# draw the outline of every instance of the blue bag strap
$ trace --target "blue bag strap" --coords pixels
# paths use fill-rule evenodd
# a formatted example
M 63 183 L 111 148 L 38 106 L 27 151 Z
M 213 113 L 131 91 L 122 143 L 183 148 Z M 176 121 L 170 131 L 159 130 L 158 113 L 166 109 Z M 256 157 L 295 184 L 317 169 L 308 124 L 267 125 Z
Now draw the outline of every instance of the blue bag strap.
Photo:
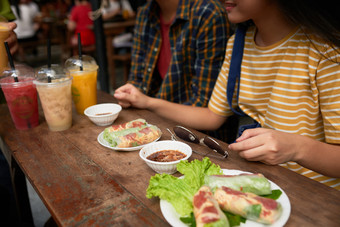
M 236 97 L 237 97 L 237 103 L 238 101 L 239 93 L 240 81 L 241 61 L 242 63 L 244 44 L 244 39 L 247 28 L 246 26 L 240 25 L 239 25 L 236 30 L 235 35 L 235 39 L 230 63 L 228 79 L 227 88 L 227 100 L 230 107 L 232 111 L 236 114 L 240 116 L 246 116 L 246 114 L 240 109 L 237 110 L 232 107 L 232 101 L 234 94 L 236 81 L 238 81 L 238 85 Z

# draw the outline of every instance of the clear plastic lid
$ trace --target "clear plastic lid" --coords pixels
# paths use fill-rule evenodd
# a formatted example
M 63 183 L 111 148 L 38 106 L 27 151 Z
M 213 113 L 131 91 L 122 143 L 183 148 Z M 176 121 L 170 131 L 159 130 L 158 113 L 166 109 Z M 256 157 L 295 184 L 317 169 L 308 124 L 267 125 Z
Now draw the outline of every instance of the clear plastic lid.
M 35 84 L 48 83 L 52 84 L 59 83 L 63 81 L 67 81 L 71 79 L 71 77 L 65 73 L 65 72 L 64 68 L 59 65 L 55 64 L 52 64 L 51 67 L 45 66 L 40 67 L 36 72 L 35 76 L 35 80 L 34 82 Z
M 28 83 L 32 83 L 34 79 L 34 69 L 26 65 L 22 65 L 18 64 L 19 65 L 15 65 L 15 69 L 8 68 L 4 70 L 1 74 L 0 79 L 0 84 L 2 87 L 7 86 L 21 86 Z
M 82 55 L 81 59 L 79 56 L 74 56 L 66 60 L 65 65 L 65 69 L 69 71 L 93 71 L 98 69 L 98 66 L 94 58 L 90 56 L 86 55 Z

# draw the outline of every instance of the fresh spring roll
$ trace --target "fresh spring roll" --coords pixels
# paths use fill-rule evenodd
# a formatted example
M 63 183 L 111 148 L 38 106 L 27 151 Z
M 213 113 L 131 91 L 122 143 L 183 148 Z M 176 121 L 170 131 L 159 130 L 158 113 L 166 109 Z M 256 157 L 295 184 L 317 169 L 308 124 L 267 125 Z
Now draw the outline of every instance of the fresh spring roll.
M 226 216 L 221 210 L 217 202 L 214 198 L 212 193 L 209 187 L 207 186 L 202 186 L 196 194 L 194 195 L 193 200 L 194 214 L 196 222 L 196 227 L 210 226 L 218 227 L 217 226 L 225 227 L 229 227 L 229 223 Z
M 149 143 L 155 140 L 161 136 L 161 131 L 156 126 L 150 125 L 152 126 L 144 125 L 143 126 L 135 128 L 128 128 L 123 130 L 112 132 L 109 131 L 108 128 L 104 130 L 103 138 L 111 145 L 109 146 L 120 148 L 125 148 L 138 146 Z
M 209 186 L 209 187 L 213 189 L 218 188 L 223 186 L 231 188 L 235 190 L 245 192 L 249 192 L 253 193 L 257 195 L 264 195 L 271 194 L 271 185 L 267 178 L 266 178 L 261 174 L 241 174 L 239 175 L 217 175 L 205 176 L 205 184 Z
M 128 122 L 117 125 L 113 125 L 107 128 L 107 131 L 110 132 L 115 132 L 123 130 L 130 128 L 138 128 L 147 125 L 146 121 L 143 119 L 137 119 Z
M 231 213 L 239 215 L 247 219 L 266 224 L 272 224 L 281 216 L 282 210 L 280 203 L 272 199 L 261 197 L 256 195 L 252 193 L 245 193 L 238 191 L 232 189 L 227 187 L 222 186 L 222 187 L 215 190 L 214 196 L 217 201 L 222 209 Z

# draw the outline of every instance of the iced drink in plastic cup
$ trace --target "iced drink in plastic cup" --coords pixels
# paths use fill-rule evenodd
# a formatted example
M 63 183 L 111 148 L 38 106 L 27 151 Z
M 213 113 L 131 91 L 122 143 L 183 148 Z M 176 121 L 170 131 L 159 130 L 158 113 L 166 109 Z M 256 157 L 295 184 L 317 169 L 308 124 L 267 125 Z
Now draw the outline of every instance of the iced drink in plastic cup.
M 32 68 L 21 66 L 16 66 L 16 70 L 7 70 L 3 71 L 2 76 L 0 80 L 0 84 L 5 96 L 10 113 L 15 126 L 19 130 L 24 130 L 28 129 L 33 128 L 39 125 L 39 116 L 38 109 L 37 92 L 35 87 L 33 83 L 34 77 L 34 72 Z M 19 82 L 15 82 L 14 77 L 18 77 Z
M 8 37 L 9 35 L 9 29 L 7 25 L 8 24 L 4 22 L 0 22 L 0 72 L 3 72 L 7 66 L 8 64 L 8 58 L 5 47 L 4 42 Z
M 73 78 L 72 83 L 72 95 L 75 106 L 78 114 L 84 114 L 84 110 L 88 107 L 97 104 L 97 76 L 98 66 L 93 58 L 87 55 L 83 55 L 81 61 L 78 56 L 67 59 L 65 63 L 65 67 L 69 75 Z
M 50 130 L 53 131 L 62 131 L 68 129 L 72 126 L 72 105 L 71 88 L 72 78 L 66 75 L 62 68 L 57 65 L 53 65 L 49 68 L 43 66 L 37 73 L 34 82 L 36 86 L 46 121 Z M 48 82 L 48 77 L 50 77 L 52 81 Z

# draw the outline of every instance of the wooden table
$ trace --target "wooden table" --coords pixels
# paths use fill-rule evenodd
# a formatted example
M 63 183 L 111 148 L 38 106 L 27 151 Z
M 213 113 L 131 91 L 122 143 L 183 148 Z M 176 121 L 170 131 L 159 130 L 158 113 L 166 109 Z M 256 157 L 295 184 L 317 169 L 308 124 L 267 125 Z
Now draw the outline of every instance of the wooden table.
M 135 20 L 134 19 L 130 19 L 126 21 L 116 22 L 107 22 L 103 24 L 104 31 L 106 43 L 106 51 L 107 59 L 109 67 L 109 71 L 111 80 L 111 85 L 114 90 L 116 87 L 115 64 L 115 60 L 118 60 L 123 62 L 124 70 L 124 80 L 126 81 L 128 78 L 130 64 L 131 58 L 131 53 L 119 54 L 115 52 L 115 48 L 113 46 L 112 42 L 115 37 L 116 36 L 122 34 L 122 33 L 127 31 L 128 28 L 132 28 L 135 24 Z
M 0 143 L 5 155 L 11 166 L 16 183 L 22 182 L 25 175 L 33 186 L 59 226 L 108 226 L 112 225 L 131 226 L 167 226 L 168 224 L 161 213 L 158 198 L 147 199 L 145 195 L 149 180 L 155 173 L 139 157 L 138 151 L 126 152 L 117 152 L 102 146 L 97 142 L 97 135 L 106 128 L 94 125 L 86 116 L 78 115 L 74 109 L 73 114 L 73 125 L 71 129 L 61 132 L 50 132 L 40 109 L 40 126 L 27 131 L 19 131 L 15 129 L 10 117 L 7 105 L 3 104 L 0 107 Z M 210 159 L 224 168 L 263 173 L 266 177 L 281 187 L 289 197 L 291 205 L 291 214 L 286 226 L 340 226 L 340 192 L 309 179 L 279 166 L 269 166 L 255 162 L 249 162 L 242 159 L 235 153 L 231 153 L 227 160 Z M 164 132 L 160 140 L 165 140 L 171 138 L 165 128 L 171 128 L 177 124 L 164 119 L 146 110 L 125 109 L 120 114 L 115 123 L 121 123 L 140 118 L 144 118 L 150 123 L 158 126 Z M 22 219 L 30 220 L 30 211 L 27 207 L 27 191 L 21 186 L 15 184 L 16 189 L 20 189 L 18 197 L 23 206 L 21 208 Z M 98 91 L 99 103 L 114 101 L 111 95 Z M 192 148 L 201 151 L 208 148 L 193 144 Z M 201 159 L 201 156 L 194 154 L 189 160 L 196 158 Z

